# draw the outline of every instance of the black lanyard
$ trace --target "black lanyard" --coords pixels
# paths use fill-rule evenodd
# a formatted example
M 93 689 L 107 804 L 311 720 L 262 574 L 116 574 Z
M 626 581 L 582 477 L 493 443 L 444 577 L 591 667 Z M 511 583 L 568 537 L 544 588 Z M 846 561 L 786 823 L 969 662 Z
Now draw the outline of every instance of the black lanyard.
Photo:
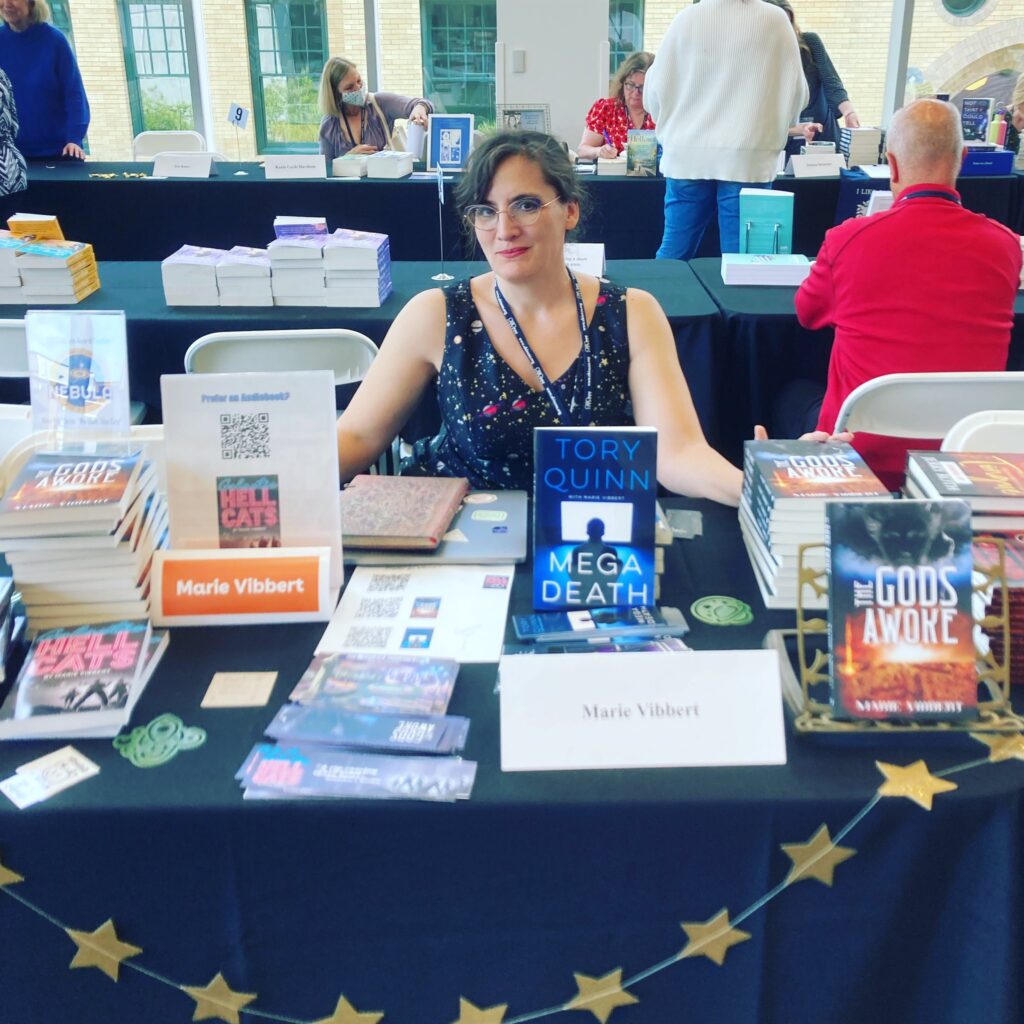
M 367 123 L 367 108 L 364 104 L 360 111 L 360 141 L 357 142 L 344 110 L 342 110 L 341 120 L 345 127 L 352 144 L 352 148 L 360 144 L 365 143 L 365 138 Z
M 957 205 L 963 205 L 960 198 L 947 192 L 934 189 L 920 189 L 907 192 L 900 196 L 898 201 L 901 203 L 906 200 L 918 198 L 939 198 L 953 203 Z
M 565 410 L 562 400 L 548 378 L 528 343 L 514 314 L 511 310 L 495 281 L 494 289 L 496 301 L 512 332 L 527 358 L 539 382 L 561 423 L 567 426 L 579 425 L 576 414 L 577 400 L 574 392 L 569 411 Z M 583 415 L 588 420 L 592 405 L 592 368 L 590 354 L 590 341 L 587 329 L 585 310 L 578 282 L 572 271 L 566 268 L 574 290 L 582 346 L 581 355 L 584 365 L 585 385 L 582 406 Z

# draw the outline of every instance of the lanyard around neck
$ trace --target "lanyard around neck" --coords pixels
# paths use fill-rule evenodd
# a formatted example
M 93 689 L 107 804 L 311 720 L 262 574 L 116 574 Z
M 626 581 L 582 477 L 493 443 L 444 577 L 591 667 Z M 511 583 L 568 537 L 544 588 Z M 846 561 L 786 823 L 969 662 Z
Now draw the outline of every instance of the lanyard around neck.
M 527 341 L 521 327 L 495 281 L 494 289 L 496 301 L 513 334 L 527 358 L 541 386 L 561 423 L 566 426 L 580 426 L 577 412 L 577 399 L 574 393 L 569 409 L 565 409 L 564 402 L 550 381 Z M 590 341 L 587 329 L 585 310 L 578 282 L 572 271 L 566 268 L 574 290 L 581 341 L 581 357 L 583 361 L 585 382 L 581 414 L 586 424 L 592 407 L 592 366 L 590 356 Z
M 341 119 L 344 124 L 353 148 L 357 145 L 365 142 L 365 138 L 367 122 L 367 109 L 365 105 L 360 109 L 360 140 L 357 142 L 347 116 L 343 109 Z
M 961 199 L 955 195 L 948 192 L 936 189 L 915 189 L 902 194 L 898 201 L 899 203 L 917 198 L 939 198 L 953 203 L 956 205 L 962 205 Z

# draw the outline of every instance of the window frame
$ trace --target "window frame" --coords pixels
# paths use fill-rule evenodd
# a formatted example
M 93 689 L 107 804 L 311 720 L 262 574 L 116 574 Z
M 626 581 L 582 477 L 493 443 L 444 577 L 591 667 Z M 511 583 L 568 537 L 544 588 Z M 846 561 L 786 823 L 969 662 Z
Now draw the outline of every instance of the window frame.
M 470 86 L 489 87 L 487 101 L 483 103 L 467 103 L 460 106 L 457 112 L 472 112 L 478 123 L 494 122 L 496 114 L 496 100 L 494 56 L 494 44 L 497 40 L 497 0 L 420 0 L 421 54 L 424 94 L 440 111 L 445 105 L 438 100 L 444 86 L 461 83 Z M 487 12 L 489 16 L 481 31 L 494 31 L 489 47 L 478 50 L 435 50 L 433 40 L 433 11 L 439 8 L 444 9 L 449 17 L 444 30 L 451 36 L 453 29 L 466 31 L 466 19 L 459 25 L 451 26 L 450 16 L 453 11 L 463 11 L 472 7 L 479 8 Z M 450 67 L 450 55 L 461 53 L 481 53 L 489 67 L 479 72 L 447 72 L 439 77 L 436 73 L 436 54 L 447 55 L 446 67 Z
M 622 62 L 628 54 L 643 49 L 643 43 L 645 27 L 645 9 L 644 0 L 609 0 L 609 75 L 613 76 Z M 628 13 L 635 14 L 639 23 L 639 44 L 631 49 L 621 51 L 617 50 L 612 34 L 613 21 L 616 16 L 627 12 L 628 8 Z

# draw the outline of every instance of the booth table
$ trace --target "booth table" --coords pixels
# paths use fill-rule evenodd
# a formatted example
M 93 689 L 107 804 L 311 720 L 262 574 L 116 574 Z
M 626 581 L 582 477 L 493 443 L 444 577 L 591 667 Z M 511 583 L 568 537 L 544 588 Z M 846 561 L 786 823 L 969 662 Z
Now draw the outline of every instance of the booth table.
M 170 1022 L 191 1020 L 193 1000 L 122 965 L 118 985 L 94 969 L 68 970 L 75 948 L 63 932 L 9 897 L 22 896 L 67 927 L 90 932 L 111 917 L 121 939 L 144 949 L 135 962 L 179 985 L 204 986 L 220 971 L 234 991 L 259 994 L 252 1006 L 272 1020 L 311 1021 L 330 1016 L 342 992 L 359 1011 L 384 1011 L 387 1024 L 444 1024 L 456 1020 L 460 995 L 483 1007 L 509 1003 L 507 1019 L 566 1003 L 576 992 L 573 971 L 597 977 L 621 967 L 625 978 L 678 953 L 687 942 L 679 923 L 707 921 L 725 907 L 733 918 L 783 880 L 791 864 L 779 844 L 806 842 L 823 823 L 835 834 L 863 809 L 882 781 L 874 760 L 903 765 L 924 757 L 933 772 L 984 756 L 985 748 L 965 738 L 949 745 L 862 747 L 789 737 L 786 766 L 502 774 L 499 765 L 499 720 L 494 665 L 462 668 L 449 711 L 473 719 L 464 756 L 480 763 L 472 799 L 456 805 L 371 801 L 243 802 L 233 775 L 306 666 L 321 626 L 175 629 L 170 648 L 135 711 L 133 726 L 168 711 L 207 731 L 206 743 L 158 768 L 136 770 L 103 740 L 73 742 L 101 767 L 100 775 L 23 812 L 0 797 L 0 864 L 26 879 L 0 893 L 0 1019 L 11 1024 Z M 730 949 L 722 967 L 703 957 L 684 960 L 630 988 L 640 1003 L 614 1010 L 612 1024 L 657 1024 L 688 1019 L 706 1024 L 860 1024 L 872 1020 L 910 1024 L 1020 1024 L 1023 762 L 1011 761 L 960 772 L 957 792 L 939 795 L 930 814 L 906 799 L 882 799 L 842 842 L 858 854 L 836 867 L 833 888 L 812 879 L 796 883 L 741 925 L 753 938 Z M 704 515 L 704 537 L 675 543 L 667 552 L 666 602 L 686 608 L 700 595 L 729 594 L 751 603 L 756 617 L 748 626 L 712 628 L 691 617 L 690 645 L 698 649 L 757 647 L 765 630 L 792 620 L 785 612 L 763 612 L 731 511 L 697 502 Z M 269 669 L 281 673 L 267 708 L 200 709 L 212 673 Z M 0 743 L 0 778 L 59 743 Z M 529 568 L 515 578 L 512 611 L 528 610 Z

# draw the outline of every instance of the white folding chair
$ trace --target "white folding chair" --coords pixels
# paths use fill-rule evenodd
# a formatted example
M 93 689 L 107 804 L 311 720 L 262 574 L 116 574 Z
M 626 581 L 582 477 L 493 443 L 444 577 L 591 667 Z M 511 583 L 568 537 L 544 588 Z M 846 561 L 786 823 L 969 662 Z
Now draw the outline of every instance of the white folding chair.
M 157 154 L 167 152 L 205 152 L 209 149 L 202 133 L 190 130 L 169 130 L 167 131 L 144 131 L 135 136 L 133 143 L 133 157 L 134 161 L 152 160 Z
M 949 372 L 894 374 L 885 375 L 866 382 L 852 391 L 843 402 L 834 431 L 861 431 L 901 438 L 943 438 L 956 422 L 972 413 L 990 409 L 1024 410 L 1024 371 L 992 371 L 988 372 Z
M 1024 410 L 998 409 L 973 413 L 956 422 L 947 433 L 941 446 L 943 451 L 974 452 L 1024 453 Z

